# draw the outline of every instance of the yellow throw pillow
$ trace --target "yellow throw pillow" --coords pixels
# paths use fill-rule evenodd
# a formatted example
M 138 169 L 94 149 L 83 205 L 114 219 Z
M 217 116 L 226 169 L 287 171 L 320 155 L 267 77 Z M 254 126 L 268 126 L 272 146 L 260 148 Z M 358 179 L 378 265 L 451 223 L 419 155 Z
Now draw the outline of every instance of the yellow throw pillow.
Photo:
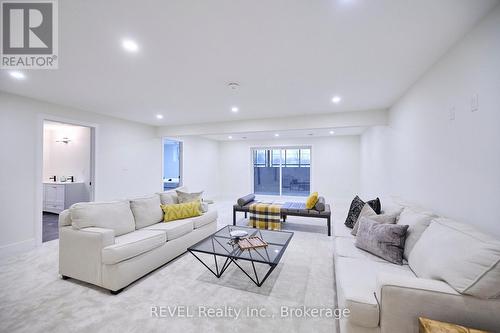
M 306 209 L 313 209 L 315 206 L 318 200 L 319 196 L 318 197 L 318 192 L 314 192 L 307 198 L 306 203 Z
M 201 205 L 200 201 L 195 201 L 193 202 L 177 204 L 173 204 L 161 205 L 161 207 L 164 213 L 164 222 L 165 222 L 199 216 L 202 214 L 201 209 Z

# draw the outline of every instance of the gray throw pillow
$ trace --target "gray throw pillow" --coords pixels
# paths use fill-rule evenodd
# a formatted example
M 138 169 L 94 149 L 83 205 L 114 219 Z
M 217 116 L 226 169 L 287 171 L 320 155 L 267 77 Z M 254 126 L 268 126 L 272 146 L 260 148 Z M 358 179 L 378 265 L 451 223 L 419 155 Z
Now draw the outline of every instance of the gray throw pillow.
M 376 216 L 377 214 L 373 209 L 367 202 L 363 207 L 353 228 L 351 232 L 352 235 L 356 236 L 358 228 L 359 228 L 359 223 L 361 219 L 361 218 L 366 217 Z
M 325 211 L 326 206 L 324 197 L 320 196 L 318 199 L 317 203 L 315 205 L 314 209 L 318 211 L 319 212 L 321 212 Z
M 406 234 L 408 227 L 407 225 L 387 224 L 383 224 L 373 221 L 368 218 L 361 218 L 355 242 L 355 246 L 361 249 L 371 253 L 388 261 L 395 264 L 402 265 L 403 263 L 403 256 Z
M 200 201 L 200 203 L 202 198 L 201 198 L 203 191 L 199 192 L 189 193 L 177 190 L 178 191 L 176 191 L 179 203 L 187 203 L 195 201 Z

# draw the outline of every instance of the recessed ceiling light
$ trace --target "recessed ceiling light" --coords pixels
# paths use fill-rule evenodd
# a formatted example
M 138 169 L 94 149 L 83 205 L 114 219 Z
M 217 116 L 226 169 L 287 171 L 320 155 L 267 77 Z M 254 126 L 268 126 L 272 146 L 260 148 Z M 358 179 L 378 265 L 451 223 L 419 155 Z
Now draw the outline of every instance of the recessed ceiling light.
M 122 47 L 126 50 L 130 52 L 137 52 L 139 48 L 138 44 L 134 41 L 129 39 L 124 39 L 122 42 Z
M 233 113 L 237 113 L 239 110 L 239 108 L 235 106 L 233 106 L 232 108 L 231 106 L 231 110 Z
M 341 97 L 339 96 L 335 96 L 332 98 L 332 102 L 336 104 L 337 104 L 341 101 Z
M 161 114 L 157 114 L 156 117 L 156 118 L 160 120 L 164 118 L 165 117 Z
M 279 137 L 279 133 L 277 133 L 273 135 L 276 137 Z
M 232 139 L 233 137 L 232 136 L 228 136 L 228 139 Z
M 10 71 L 10 76 L 16 79 L 24 79 L 26 77 L 24 73 L 17 71 Z
M 332 130 L 330 130 L 329 133 L 331 135 L 333 135 L 335 132 Z

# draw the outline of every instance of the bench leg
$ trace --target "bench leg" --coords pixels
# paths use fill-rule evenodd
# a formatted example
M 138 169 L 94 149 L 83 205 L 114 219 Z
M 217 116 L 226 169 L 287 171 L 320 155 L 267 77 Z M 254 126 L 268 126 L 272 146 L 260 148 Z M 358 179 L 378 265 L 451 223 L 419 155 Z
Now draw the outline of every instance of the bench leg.
M 233 226 L 237 225 L 236 224 L 236 212 L 233 208 Z
M 331 217 L 328 217 L 327 219 L 328 235 L 329 236 L 331 236 Z

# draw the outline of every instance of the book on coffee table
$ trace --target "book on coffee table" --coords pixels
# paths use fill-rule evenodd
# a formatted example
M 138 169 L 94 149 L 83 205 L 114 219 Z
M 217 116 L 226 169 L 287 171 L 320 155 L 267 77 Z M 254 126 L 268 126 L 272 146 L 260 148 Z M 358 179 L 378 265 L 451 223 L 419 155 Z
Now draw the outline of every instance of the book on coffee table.
M 238 244 L 241 250 L 245 250 L 250 249 L 259 248 L 268 246 L 268 244 L 260 238 L 258 237 L 249 237 L 247 238 L 239 239 Z

